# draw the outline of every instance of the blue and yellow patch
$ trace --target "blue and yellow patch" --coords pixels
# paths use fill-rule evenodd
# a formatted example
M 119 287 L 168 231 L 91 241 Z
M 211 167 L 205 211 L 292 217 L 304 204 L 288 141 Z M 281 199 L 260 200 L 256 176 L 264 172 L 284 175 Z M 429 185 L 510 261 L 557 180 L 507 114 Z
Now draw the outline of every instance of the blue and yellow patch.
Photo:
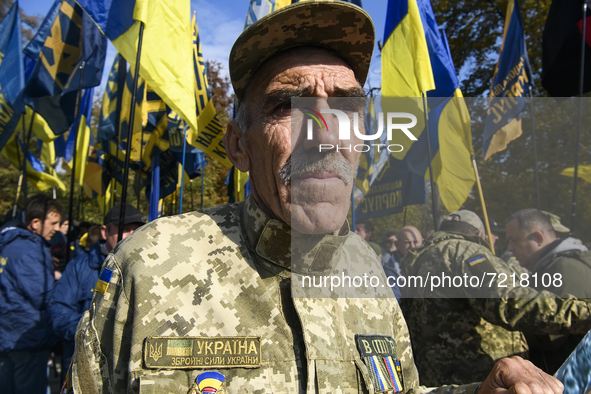
M 473 266 L 482 262 L 484 262 L 487 260 L 485 256 L 483 255 L 479 255 L 468 260 L 467 263 L 471 266 Z
M 220 388 L 225 380 L 225 376 L 217 372 L 213 371 L 202 372 L 196 379 L 196 381 L 199 391 L 202 393 L 216 393 Z
M 104 295 L 105 295 L 108 289 L 111 278 L 113 274 L 113 271 L 108 269 L 104 269 L 101 273 L 93 291 L 98 292 Z

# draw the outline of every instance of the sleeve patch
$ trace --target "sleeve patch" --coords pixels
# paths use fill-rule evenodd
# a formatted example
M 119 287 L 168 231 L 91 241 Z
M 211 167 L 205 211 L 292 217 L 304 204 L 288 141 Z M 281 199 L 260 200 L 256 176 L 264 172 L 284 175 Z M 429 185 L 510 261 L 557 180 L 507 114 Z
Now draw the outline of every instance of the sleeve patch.
M 487 261 L 486 257 L 483 255 L 479 255 L 469 259 L 467 262 L 471 267 L 475 266 L 477 264 Z
M 105 295 L 107 291 L 111 278 L 113 274 L 113 271 L 105 268 L 101 273 L 95 287 L 94 291 L 102 294 Z

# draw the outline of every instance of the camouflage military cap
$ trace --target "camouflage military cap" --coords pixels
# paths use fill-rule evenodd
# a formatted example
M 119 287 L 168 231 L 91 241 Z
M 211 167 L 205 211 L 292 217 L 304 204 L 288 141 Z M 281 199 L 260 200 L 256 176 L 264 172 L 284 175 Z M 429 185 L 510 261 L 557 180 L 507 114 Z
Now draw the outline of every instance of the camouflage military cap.
M 569 233 L 570 229 L 562 224 L 560 220 L 562 219 L 558 216 L 549 212 L 545 211 L 539 211 L 543 214 L 547 216 L 551 223 L 552 227 L 556 232 L 565 233 Z
M 249 80 L 263 63 L 278 53 L 294 47 L 309 46 L 324 48 L 333 52 L 344 60 L 351 67 L 360 83 L 364 84 L 368 73 L 374 46 L 375 33 L 373 23 L 369 15 L 362 9 L 350 3 L 332 0 L 303 1 L 289 5 L 261 18 L 245 30 L 238 38 L 234 44 L 230 54 L 229 71 L 236 97 L 240 102 L 243 98 Z
M 469 224 L 474 227 L 478 230 L 483 234 L 485 234 L 484 226 L 481 220 L 476 213 L 468 210 L 461 210 L 451 213 L 443 218 L 444 221 L 458 221 Z

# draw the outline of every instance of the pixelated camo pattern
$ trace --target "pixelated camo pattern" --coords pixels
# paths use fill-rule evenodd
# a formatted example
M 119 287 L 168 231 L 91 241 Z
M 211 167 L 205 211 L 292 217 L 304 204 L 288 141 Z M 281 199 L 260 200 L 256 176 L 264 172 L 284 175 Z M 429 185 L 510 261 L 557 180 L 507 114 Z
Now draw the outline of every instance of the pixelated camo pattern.
M 230 54 L 230 73 L 236 97 L 242 101 L 249 80 L 256 71 L 265 61 L 281 51 L 297 46 L 308 45 L 330 48 L 337 51 L 352 68 L 363 87 L 369 68 L 374 45 L 374 28 L 370 17 L 363 9 L 349 3 L 331 0 L 304 2 L 289 5 L 263 17 L 247 28 L 236 41 Z M 299 26 L 302 19 L 309 20 L 305 25 Z
M 500 287 L 498 282 L 489 289 L 467 290 L 438 288 L 433 291 L 426 289 L 413 293 L 413 297 L 401 300 L 401 305 L 411 335 L 416 364 L 423 384 L 432 386 L 447 383 L 463 384 L 482 380 L 487 376 L 496 360 L 503 357 L 514 355 L 526 356 L 528 348 L 523 333 L 514 330 L 547 333 L 586 332 L 591 326 L 590 306 L 588 302 L 573 299 L 563 300 L 555 298 L 548 292 L 539 293 L 531 288 L 515 288 L 507 281 L 508 287 Z M 423 246 L 410 252 L 401 262 L 404 275 L 426 275 L 428 271 L 432 275 L 443 272 L 449 275 L 481 275 L 483 271 L 510 274 L 514 271 L 502 260 L 493 255 L 488 247 L 475 238 L 450 233 L 438 232 L 425 242 Z M 473 266 L 465 263 L 476 256 L 485 256 L 485 261 Z
M 270 261 L 256 253 L 260 234 L 270 221 L 251 199 L 244 202 L 158 220 L 142 227 L 120 244 L 107 259 L 105 267 L 114 271 L 107 294 L 96 294 L 90 310 L 79 324 L 72 376 L 74 393 L 187 393 L 198 374 L 206 369 L 170 370 L 152 370 L 144 368 L 142 354 L 144 339 L 149 336 L 226 336 L 253 336 L 261 338 L 261 368 L 216 369 L 225 376 L 224 388 L 227 393 L 294 393 L 299 391 L 298 366 L 307 368 L 307 392 L 344 393 L 375 392 L 354 342 L 355 334 L 375 334 L 392 336 L 397 341 L 398 357 L 402 362 L 405 382 L 410 392 L 421 394 L 429 391 L 474 394 L 478 385 L 434 389 L 419 388 L 406 326 L 397 303 L 390 298 L 362 299 L 323 299 L 293 298 L 293 307 L 301 325 L 307 360 L 300 360 L 294 351 L 293 335 L 285 317 L 289 312 L 281 301 L 280 282 L 291 279 L 286 260 L 288 251 L 278 252 Z M 276 247 L 288 248 L 290 244 L 279 236 Z

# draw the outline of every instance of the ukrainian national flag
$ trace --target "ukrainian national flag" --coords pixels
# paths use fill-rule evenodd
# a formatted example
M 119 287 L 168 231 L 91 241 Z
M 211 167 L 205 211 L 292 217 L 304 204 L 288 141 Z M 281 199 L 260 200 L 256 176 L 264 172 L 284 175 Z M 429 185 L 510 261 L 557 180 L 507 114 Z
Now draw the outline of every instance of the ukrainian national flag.
M 193 129 L 198 130 L 196 113 L 194 83 L 188 83 L 194 75 L 191 65 L 192 51 L 190 41 L 190 0 L 184 0 L 132 0 L 126 1 L 104 0 L 79 0 L 78 3 L 83 7 L 126 60 L 130 63 L 130 69 L 135 69 L 140 23 L 144 23 L 144 29 L 140 65 L 140 74 L 144 79 L 174 112 L 178 113 Z
M 20 94 L 24 84 L 24 69 L 21 48 L 21 42 L 20 23 L 18 1 L 15 1 L 10 10 L 0 23 L 0 152 L 13 133 L 22 112 L 24 112 L 24 107 L 20 99 Z
M 505 149 L 510 142 L 522 135 L 521 122 L 521 113 L 526 105 L 523 96 L 532 89 L 532 75 L 527 52 L 519 6 L 517 0 L 509 0 L 508 4 L 503 37 L 503 42 L 489 97 L 488 115 L 486 120 L 483 138 L 483 155 L 486 160 L 494 154 Z
M 100 84 L 106 50 L 106 39 L 100 32 L 94 23 L 74 0 L 57 0 L 32 43 L 32 47 L 26 52 L 38 55 L 35 66 L 24 90 L 23 95 L 24 102 L 29 105 L 45 119 L 55 134 L 60 134 L 68 130 L 75 117 L 76 94 L 78 89 L 92 87 Z M 79 67 L 83 61 L 85 65 L 82 72 Z M 43 42 L 43 46 L 39 47 L 39 42 Z M 83 81 L 80 80 L 83 72 Z
M 429 112 L 428 117 L 434 180 L 438 185 L 441 199 L 446 208 L 452 212 L 460 209 L 467 198 L 476 180 L 473 169 L 471 158 L 473 154 L 470 118 L 463 96 L 458 88 L 459 84 L 445 35 L 439 29 L 429 0 L 417 0 L 426 36 L 436 86 L 435 90 L 427 92 Z M 428 162 L 426 147 L 426 134 L 422 133 L 411 149 L 412 156 L 408 164 L 412 171 L 429 177 Z M 421 146 L 420 141 L 424 147 L 420 152 L 415 151 Z
M 422 93 L 435 89 L 435 83 L 431 69 L 431 62 L 419 11 L 416 0 L 389 0 L 388 4 L 385 30 L 381 55 L 382 59 L 382 96 L 387 97 L 421 97 Z

